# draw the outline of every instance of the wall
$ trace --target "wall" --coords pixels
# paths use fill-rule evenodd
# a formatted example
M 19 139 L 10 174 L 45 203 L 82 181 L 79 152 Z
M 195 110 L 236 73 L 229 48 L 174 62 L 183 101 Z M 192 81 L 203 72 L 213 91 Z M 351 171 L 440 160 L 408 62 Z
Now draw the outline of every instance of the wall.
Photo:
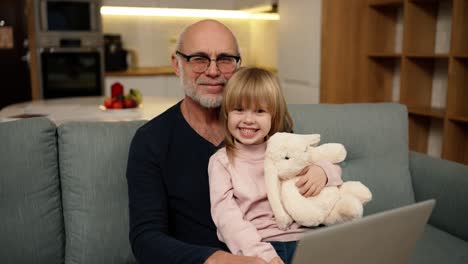
M 180 32 L 188 25 L 199 20 L 198 18 L 172 18 L 150 17 L 112 16 L 103 16 L 103 33 L 121 34 L 125 48 L 136 50 L 140 67 L 145 67 L 170 65 L 170 56 L 174 49 L 176 40 Z M 226 24 L 234 33 L 237 36 L 243 59 L 243 65 L 256 65 L 277 68 L 277 27 L 278 21 L 256 21 L 227 19 L 219 20 Z
M 319 103 L 320 85 L 321 22 L 322 0 L 292 0 L 290 1 L 283 1 L 279 3 L 279 12 L 280 16 L 279 27 L 279 33 L 278 68 L 284 91 L 288 103 Z

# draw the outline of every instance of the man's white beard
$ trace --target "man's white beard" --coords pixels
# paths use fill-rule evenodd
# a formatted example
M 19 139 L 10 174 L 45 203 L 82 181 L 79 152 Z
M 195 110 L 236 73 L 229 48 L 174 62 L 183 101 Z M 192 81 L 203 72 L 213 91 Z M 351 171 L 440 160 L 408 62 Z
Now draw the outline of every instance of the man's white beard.
M 181 83 L 184 89 L 184 94 L 200 104 L 202 106 L 208 108 L 216 108 L 220 107 L 222 102 L 223 96 L 224 95 L 220 94 L 213 98 L 214 97 L 210 97 L 204 96 L 199 94 L 195 88 L 196 83 L 190 83 L 186 82 L 183 67 L 179 66 L 180 78 Z

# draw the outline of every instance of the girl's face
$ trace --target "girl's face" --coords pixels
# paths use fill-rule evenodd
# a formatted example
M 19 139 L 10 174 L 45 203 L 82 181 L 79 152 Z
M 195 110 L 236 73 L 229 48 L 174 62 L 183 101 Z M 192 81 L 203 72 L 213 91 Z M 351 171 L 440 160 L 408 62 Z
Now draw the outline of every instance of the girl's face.
M 258 144 L 263 143 L 270 130 L 271 126 L 271 115 L 268 111 L 264 104 L 260 104 L 259 106 L 255 107 L 247 107 L 249 108 L 239 107 L 235 108 L 231 111 L 228 114 L 227 126 L 230 133 L 236 140 L 243 144 L 247 145 Z

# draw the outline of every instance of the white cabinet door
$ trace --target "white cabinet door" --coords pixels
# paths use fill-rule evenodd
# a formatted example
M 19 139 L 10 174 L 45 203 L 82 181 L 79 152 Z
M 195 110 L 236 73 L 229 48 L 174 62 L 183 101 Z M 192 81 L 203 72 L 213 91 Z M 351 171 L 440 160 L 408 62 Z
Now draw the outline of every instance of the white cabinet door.
M 279 42 L 278 65 L 278 73 L 283 86 L 284 92 L 288 103 L 318 103 L 320 87 L 320 63 L 321 21 L 321 0 L 291 0 L 289 1 L 282 1 L 279 6 L 279 13 L 281 18 L 279 22 Z

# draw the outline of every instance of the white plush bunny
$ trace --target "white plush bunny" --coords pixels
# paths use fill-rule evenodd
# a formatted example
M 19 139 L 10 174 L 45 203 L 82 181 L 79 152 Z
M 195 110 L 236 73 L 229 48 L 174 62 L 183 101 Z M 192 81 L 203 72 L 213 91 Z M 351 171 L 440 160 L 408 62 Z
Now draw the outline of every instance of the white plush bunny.
M 334 143 L 329 143 L 317 146 L 320 140 L 320 134 L 301 135 L 288 133 L 276 133 L 268 140 L 265 158 L 265 177 L 267 193 L 278 227 L 284 230 L 294 221 L 304 226 L 317 226 L 321 224 L 329 225 L 362 217 L 363 211 L 363 205 L 372 199 L 372 195 L 369 189 L 361 183 L 356 181 L 348 181 L 337 187 L 326 187 L 316 196 L 305 198 L 299 192 L 295 184 L 298 179 L 297 175 L 307 166 L 321 160 L 327 160 L 333 163 L 338 163 L 344 160 L 346 156 L 346 150 L 342 144 Z

